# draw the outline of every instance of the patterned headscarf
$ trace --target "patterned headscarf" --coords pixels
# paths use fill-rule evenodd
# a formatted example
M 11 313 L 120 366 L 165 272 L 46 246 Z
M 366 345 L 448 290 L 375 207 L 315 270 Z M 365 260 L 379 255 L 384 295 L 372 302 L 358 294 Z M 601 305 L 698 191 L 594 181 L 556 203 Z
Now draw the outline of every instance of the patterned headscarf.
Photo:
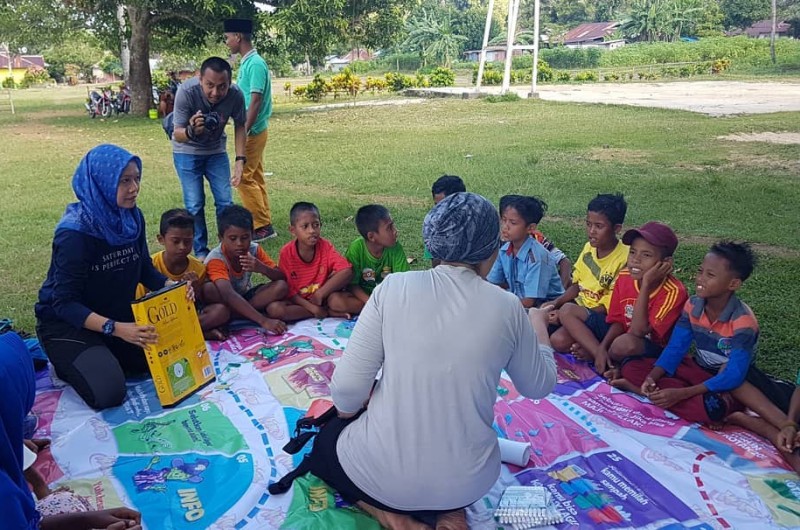
M 109 144 L 102 144 L 89 151 L 82 159 L 73 176 L 72 187 L 79 202 L 69 204 L 56 229 L 71 229 L 104 240 L 113 246 L 128 244 L 139 238 L 142 228 L 142 214 L 138 208 L 120 208 L 117 203 L 117 191 L 120 178 L 126 166 L 132 161 L 136 164 L 141 175 L 142 164 L 140 158 L 117 146 Z
M 0 334 L 0 424 L 0 510 L 5 528 L 26 529 L 34 530 L 39 528 L 39 515 L 35 508 L 34 502 L 23 474 L 23 424 L 34 403 L 35 385 L 33 366 L 26 345 L 15 332 Z
M 466 192 L 461 192 L 448 196 L 438 203 L 426 216 L 423 226 L 423 240 L 432 257 L 444 261 L 476 264 L 489 258 L 499 246 L 499 217 L 495 208 L 489 200 L 477 194 Z

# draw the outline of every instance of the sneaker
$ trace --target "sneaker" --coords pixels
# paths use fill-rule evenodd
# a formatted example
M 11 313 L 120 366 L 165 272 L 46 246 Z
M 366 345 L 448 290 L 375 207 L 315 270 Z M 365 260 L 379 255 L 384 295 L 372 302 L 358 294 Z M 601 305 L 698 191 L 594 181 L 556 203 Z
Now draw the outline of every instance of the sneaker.
M 254 230 L 252 239 L 254 242 L 258 242 L 276 237 L 278 236 L 272 225 L 270 224 Z

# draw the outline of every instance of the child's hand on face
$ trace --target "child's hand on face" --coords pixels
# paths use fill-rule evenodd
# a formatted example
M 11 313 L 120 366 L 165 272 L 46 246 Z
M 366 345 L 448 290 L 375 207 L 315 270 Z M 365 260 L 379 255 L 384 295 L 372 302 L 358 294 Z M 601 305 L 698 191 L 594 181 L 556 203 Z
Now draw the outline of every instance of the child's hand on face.
M 256 259 L 251 253 L 247 253 L 240 256 L 239 261 L 243 272 L 251 272 L 255 270 L 256 263 Z
M 673 271 L 673 265 L 671 261 L 662 261 L 647 271 L 643 276 L 641 285 L 642 289 L 651 290 L 657 288 L 667 277 Z

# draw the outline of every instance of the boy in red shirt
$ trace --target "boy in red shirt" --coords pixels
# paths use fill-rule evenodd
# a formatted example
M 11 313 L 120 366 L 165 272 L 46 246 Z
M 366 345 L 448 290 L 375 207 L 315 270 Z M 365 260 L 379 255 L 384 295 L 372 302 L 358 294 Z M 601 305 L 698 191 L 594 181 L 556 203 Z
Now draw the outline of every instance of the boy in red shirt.
M 653 221 L 637 229 L 628 230 L 622 237 L 622 242 L 630 246 L 626 267 L 619 274 L 613 290 L 606 320 L 608 330 L 600 342 L 584 324 L 568 320 L 562 321 L 587 357 L 591 357 L 599 373 L 610 379 L 615 386 L 626 387 L 627 381 L 620 379 L 616 369 L 606 370 L 631 357 L 658 357 L 668 342 L 673 328 L 688 297 L 684 284 L 672 275 L 673 256 L 678 244 L 677 236 L 669 226 Z
M 321 220 L 319 210 L 314 204 L 306 202 L 295 203 L 290 212 L 290 232 L 295 238 L 282 248 L 279 255 L 279 266 L 286 276 L 289 285 L 288 299 L 274 302 L 268 308 L 268 313 L 287 321 L 294 321 L 312 317 L 323 318 L 328 316 L 349 318 L 360 310 L 361 302 L 349 292 L 345 291 L 353 276 L 352 265 L 340 254 L 329 241 L 321 237 Z
M 225 208 L 218 217 L 220 244 L 209 253 L 205 260 L 207 276 L 217 289 L 220 300 L 206 299 L 206 302 L 221 302 L 228 307 L 232 315 L 248 319 L 255 322 L 265 329 L 279 335 L 286 331 L 286 324 L 268 311 L 262 313 L 271 303 L 285 298 L 288 288 L 285 275 L 257 243 L 252 242 L 253 224 L 252 214 L 242 206 L 232 205 Z M 272 281 L 267 284 L 252 286 L 251 277 L 253 272 L 261 273 Z

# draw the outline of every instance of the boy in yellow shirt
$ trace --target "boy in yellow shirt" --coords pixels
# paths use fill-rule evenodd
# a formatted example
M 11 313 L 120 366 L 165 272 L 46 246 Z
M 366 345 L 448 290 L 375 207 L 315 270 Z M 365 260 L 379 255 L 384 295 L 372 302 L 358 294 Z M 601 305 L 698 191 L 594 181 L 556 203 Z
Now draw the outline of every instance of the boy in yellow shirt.
M 176 281 L 186 280 L 192 283 L 198 307 L 198 316 L 205 338 L 209 340 L 223 340 L 226 336 L 221 328 L 230 320 L 230 314 L 226 306 L 220 303 L 207 303 L 203 306 L 202 301 L 218 300 L 219 296 L 213 283 L 207 282 L 206 269 L 204 263 L 191 255 L 194 233 L 194 218 L 186 209 L 172 209 L 162 214 L 157 240 L 165 249 L 151 255 L 154 267 L 171 280 Z M 137 288 L 136 297 L 140 298 L 149 292 L 141 283 Z
M 627 210 L 627 205 L 621 192 L 614 194 L 599 194 L 587 205 L 586 228 L 588 240 L 575 263 L 572 279 L 572 285 L 550 305 L 549 322 L 551 326 L 551 344 L 556 351 L 566 352 L 570 351 L 580 355 L 580 348 L 565 327 L 561 326 L 562 320 L 572 318 L 582 320 L 600 341 L 608 330 L 606 318 L 613 288 L 620 270 L 626 265 L 629 248 L 618 239 Z

